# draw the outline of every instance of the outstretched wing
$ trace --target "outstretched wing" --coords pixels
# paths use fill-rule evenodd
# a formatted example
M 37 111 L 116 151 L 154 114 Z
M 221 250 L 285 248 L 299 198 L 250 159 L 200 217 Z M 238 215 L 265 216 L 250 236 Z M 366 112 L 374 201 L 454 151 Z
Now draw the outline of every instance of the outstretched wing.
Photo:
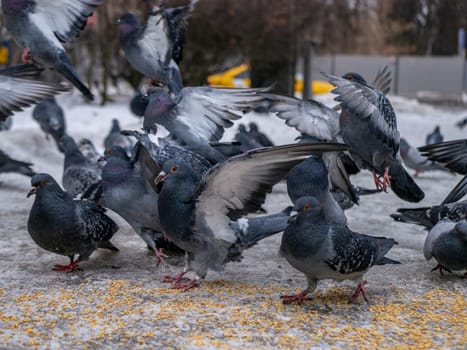
M 45 21 L 52 30 L 58 39 L 62 42 L 68 42 L 77 37 L 85 26 L 88 18 L 98 6 L 102 4 L 104 0 L 64 0 L 56 1 L 46 0 L 34 0 L 35 6 L 31 16 L 39 21 Z
M 13 77 L 2 75 L 0 78 L 0 121 L 4 121 L 7 117 L 11 115 L 16 111 L 20 111 L 24 108 L 41 101 L 61 92 L 68 91 L 69 87 L 59 84 L 55 84 Z
M 397 122 L 395 113 L 389 101 L 382 92 L 373 88 L 368 85 L 324 73 L 320 73 L 328 79 L 330 83 L 337 87 L 330 92 L 339 95 L 334 99 L 340 102 L 341 106 L 357 117 L 363 119 L 367 119 L 369 128 L 387 145 L 394 150 L 394 154 L 398 152 L 400 135 L 397 129 Z
M 300 132 L 319 139 L 329 141 L 334 140 L 339 131 L 339 114 L 334 110 L 326 106 L 319 102 L 312 100 L 303 100 L 289 96 L 270 93 L 259 93 L 271 104 L 269 111 L 277 114 L 278 117 L 286 121 L 286 124 L 294 128 Z
M 467 174 L 467 138 L 439 143 L 423 146 L 418 148 L 422 153 L 423 156 L 427 156 L 430 160 L 439 162 L 444 164 L 446 168 L 452 171 L 462 174 Z
M 164 68 L 169 66 L 172 54 L 172 48 L 169 35 L 169 31 L 167 19 L 164 9 L 159 9 L 157 8 L 151 12 L 148 18 L 146 26 L 142 35 L 138 41 L 138 45 L 143 48 L 143 52 L 147 55 L 149 59 L 154 60 L 155 62 L 159 61 Z
M 308 157 L 314 152 L 339 151 L 345 150 L 349 147 L 341 144 L 323 143 L 303 144 L 288 145 L 254 150 L 219 163 L 208 171 L 201 181 L 198 194 L 195 219 L 198 227 L 202 226 L 211 232 L 215 238 L 232 243 L 237 239 L 229 224 L 230 219 L 236 219 L 250 212 L 256 211 L 265 201 L 266 194 L 271 192 L 274 185 L 287 175 L 291 168 Z
M 391 76 L 391 72 L 388 67 L 389 66 L 384 66 L 383 69 L 378 70 L 378 72 L 374 79 L 373 84 L 372 84 L 374 87 L 382 92 L 386 95 L 390 92 L 392 79 Z
M 207 143 L 219 141 L 223 137 L 224 129 L 233 126 L 233 120 L 241 119 L 243 113 L 250 110 L 265 99 L 257 93 L 269 90 L 269 87 L 263 88 L 250 88 L 238 89 L 224 88 L 202 87 L 187 87 L 182 89 L 180 99 L 176 109 L 177 113 L 177 122 L 180 126 L 203 140 Z

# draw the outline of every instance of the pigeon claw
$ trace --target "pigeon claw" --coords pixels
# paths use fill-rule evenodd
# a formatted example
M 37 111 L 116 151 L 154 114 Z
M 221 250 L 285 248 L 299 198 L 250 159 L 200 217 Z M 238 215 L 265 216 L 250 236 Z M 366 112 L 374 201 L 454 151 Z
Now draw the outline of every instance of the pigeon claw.
M 199 287 L 199 281 L 196 279 L 188 279 L 188 281 L 184 282 L 177 282 L 173 284 L 171 288 L 174 289 L 179 289 L 183 291 L 184 292 L 196 287 Z
M 179 283 L 190 281 L 190 279 L 183 276 L 187 273 L 183 271 L 173 276 L 164 276 L 162 280 L 160 281 L 163 283 Z
M 74 261 L 67 265 L 63 265 L 55 264 L 53 270 L 55 271 L 59 271 L 70 272 L 68 273 L 75 271 L 81 271 L 81 270 L 78 265 L 78 261 Z
M 296 294 L 288 295 L 281 295 L 280 297 L 282 300 L 284 304 L 290 304 L 294 302 L 296 302 L 299 304 L 300 304 L 304 301 L 308 301 L 313 299 L 312 298 L 307 296 L 308 292 L 309 291 L 305 290 L 300 293 Z
M 157 266 L 159 266 L 161 264 L 166 264 L 165 259 L 169 257 L 167 255 L 163 253 L 162 249 L 159 249 L 155 246 L 153 249 L 154 252 L 157 260 Z
M 382 191 L 387 192 L 387 187 L 391 187 L 391 177 L 389 174 L 389 168 L 385 168 L 385 170 L 383 176 L 379 176 L 375 173 L 373 171 L 373 176 L 376 187 L 376 189 Z
M 360 295 L 361 294 L 364 299 L 368 304 L 369 302 L 367 296 L 367 294 L 364 288 L 364 285 L 368 282 L 364 280 L 362 281 L 360 281 L 355 292 L 352 296 L 348 303 L 353 303 L 357 300 Z
M 439 264 L 430 271 L 434 271 L 438 270 L 440 271 L 440 275 L 443 276 L 444 276 L 444 272 L 442 271 L 445 271 L 451 273 L 453 272 L 451 270 L 446 268 Z

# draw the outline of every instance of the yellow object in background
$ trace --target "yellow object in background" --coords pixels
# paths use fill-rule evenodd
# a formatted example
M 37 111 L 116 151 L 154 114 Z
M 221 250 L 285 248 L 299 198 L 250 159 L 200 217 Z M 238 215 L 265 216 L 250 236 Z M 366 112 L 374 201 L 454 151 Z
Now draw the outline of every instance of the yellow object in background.
M 251 82 L 249 74 L 249 66 L 246 64 L 242 64 L 219 73 L 210 75 L 207 77 L 207 81 L 210 86 L 219 87 L 242 88 L 251 86 Z M 326 81 L 318 80 L 312 80 L 312 90 L 313 94 L 320 94 L 329 93 L 334 87 Z M 302 94 L 303 90 L 303 77 L 298 73 L 295 78 L 295 94 Z
M 7 65 L 9 62 L 9 48 L 5 46 L 0 46 L 0 65 Z

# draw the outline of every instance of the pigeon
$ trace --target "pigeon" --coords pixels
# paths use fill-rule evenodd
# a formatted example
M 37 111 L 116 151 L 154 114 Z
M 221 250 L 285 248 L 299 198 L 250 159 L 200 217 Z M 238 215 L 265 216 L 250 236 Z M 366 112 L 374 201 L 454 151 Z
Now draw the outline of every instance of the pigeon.
M 250 136 L 245 125 L 243 124 L 239 124 L 238 127 L 238 132 L 235 134 L 234 139 L 239 142 L 240 142 L 240 149 L 243 153 L 244 152 L 258 148 L 262 147 L 262 145 L 252 138 Z
M 36 194 L 29 216 L 27 224 L 29 234 L 37 245 L 46 250 L 69 257 L 70 261 L 69 265 L 55 265 L 54 270 L 71 272 L 77 269 L 80 262 L 86 261 L 97 248 L 103 248 L 114 251 L 119 250 L 109 241 L 118 229 L 118 225 L 105 214 L 105 209 L 91 201 L 74 199 L 70 194 L 62 190 L 55 180 L 48 174 L 41 173 L 32 177 L 31 182 L 32 188 L 26 197 Z
M 163 261 L 165 256 L 158 248 L 156 242 L 163 239 L 163 231 L 159 220 L 158 203 L 158 195 L 155 191 L 154 184 L 154 180 L 147 179 L 143 176 L 144 166 L 153 162 L 144 163 L 150 155 L 144 147 L 139 142 L 135 148 L 134 159 L 130 159 L 124 149 L 118 146 L 106 149 L 104 157 L 106 163 L 103 169 L 101 182 L 106 205 L 106 207 L 114 211 L 130 224 L 130 225 L 140 237 L 155 254 L 158 259 L 158 263 Z M 159 173 L 159 168 L 156 163 L 156 169 L 151 173 Z
M 298 199 L 305 196 L 312 196 L 318 199 L 322 205 L 325 219 L 329 224 L 346 226 L 347 219 L 342 209 L 331 194 L 327 168 L 321 156 L 315 156 L 313 155 L 308 158 L 291 169 L 287 177 L 287 191 L 291 201 L 295 204 Z
M 178 94 L 183 87 L 182 79 L 178 65 L 182 58 L 182 51 L 184 43 L 185 30 L 187 19 L 193 10 L 196 1 L 192 1 L 189 5 L 173 8 L 157 8 L 149 14 L 146 25 L 141 25 L 135 15 L 131 13 L 126 13 L 119 18 L 119 36 L 120 44 L 124 52 L 127 59 L 134 69 L 157 82 L 168 86 L 171 92 Z
M 404 138 L 400 138 L 400 155 L 402 159 L 405 166 L 411 169 L 415 170 L 415 174 L 412 176 L 416 177 L 422 172 L 435 170 L 448 171 L 444 166 L 436 162 L 431 161 L 426 157 L 421 155 L 419 151 L 415 148 L 410 145 Z
M 394 193 L 401 199 L 412 202 L 420 202 L 424 197 L 424 193 L 413 180 L 403 167 L 399 155 L 399 133 L 397 126 L 396 116 L 391 104 L 382 91 L 378 90 L 367 83 L 363 77 L 356 73 L 347 73 L 341 78 L 322 73 L 336 88 L 331 92 L 337 94 L 336 101 L 339 101 L 342 109 L 339 118 L 339 127 L 343 141 L 351 146 L 350 154 L 360 168 L 366 168 L 373 172 L 376 187 L 385 190 L 389 184 Z
M 249 130 L 248 134 L 249 136 L 263 147 L 270 147 L 275 145 L 272 142 L 264 133 L 260 132 L 257 124 L 253 122 L 249 122 Z
M 467 124 L 467 117 L 465 117 L 459 121 L 455 124 L 459 129 L 463 129 Z
M 33 177 L 36 173 L 31 169 L 32 163 L 25 162 L 13 159 L 7 155 L 7 154 L 0 150 L 0 173 L 18 173 L 26 176 Z
M 208 143 L 218 141 L 223 137 L 224 129 L 233 125 L 232 120 L 240 119 L 245 111 L 249 110 L 263 99 L 257 92 L 268 91 L 271 87 L 261 88 L 250 88 L 238 89 L 202 87 L 186 87 L 181 90 L 179 95 L 172 97 L 167 90 L 161 87 L 148 88 L 148 95 L 149 103 L 145 112 L 143 126 L 145 130 L 157 131 L 157 123 L 169 131 L 171 138 L 175 138 L 179 144 L 215 163 L 226 158 Z
M 461 174 L 467 174 L 467 139 L 459 139 L 430 145 L 426 145 L 418 148 L 418 150 L 422 152 L 422 155 L 428 157 L 428 159 L 442 163 L 443 163 L 445 167 L 454 172 Z
M 155 181 L 160 188 L 159 201 L 159 214 L 162 227 L 169 240 L 187 252 L 187 264 L 183 272 L 172 277 L 167 276 L 164 281 L 173 283 L 174 288 L 188 289 L 198 285 L 198 279 L 206 276 L 208 269 L 221 270 L 224 264 L 231 260 L 231 252 L 238 252 L 241 241 L 257 242 L 257 237 L 253 232 L 251 237 L 240 237 L 229 225 L 230 220 L 236 220 L 248 213 L 255 212 L 263 203 L 267 193 L 271 192 L 273 186 L 283 178 L 293 166 L 306 158 L 313 152 L 346 150 L 348 146 L 339 144 L 297 144 L 254 150 L 228 159 L 215 165 L 203 175 L 196 172 L 186 163 L 177 159 L 167 160 Z M 197 278 L 183 282 L 185 274 L 191 270 L 195 272 Z
M 5 119 L 7 120 L 1 121 L 0 122 L 0 131 L 3 131 L 10 130 L 12 126 L 13 121 L 11 117 L 9 117 Z
M 0 69 L 0 122 L 4 121 L 15 112 L 20 111 L 24 108 L 55 95 L 70 90 L 67 86 L 60 84 L 56 84 L 32 80 L 39 75 L 42 70 L 35 66 L 28 64 L 24 64 L 2 69 Z
M 118 146 L 124 149 L 128 153 L 126 154 L 131 154 L 133 148 L 133 144 L 131 140 L 128 136 L 121 134 L 121 130 L 118 119 L 112 119 L 112 126 L 109 134 L 105 137 L 104 142 L 104 148 L 109 149 L 114 146 Z
M 82 81 L 74 69 L 66 52 L 63 45 L 78 36 L 81 30 L 85 27 L 87 19 L 99 5 L 103 3 L 103 0 L 68 0 L 52 2 L 48 0 L 2 0 L 2 8 L 5 27 L 9 30 L 19 47 L 26 49 L 23 55 L 23 61 L 31 61 L 52 68 L 63 76 L 79 89 L 84 96 L 90 100 L 94 98 L 88 87 Z
M 423 253 L 427 261 L 433 258 L 438 262 L 437 266 L 432 269 L 432 271 L 439 270 L 441 275 L 444 275 L 443 271 L 449 272 L 467 269 L 467 222 L 464 218 L 464 220 L 457 222 L 449 220 L 441 220 L 429 231 L 424 244 Z
M 425 144 L 427 145 L 439 143 L 443 142 L 444 138 L 440 131 L 440 126 L 438 125 L 436 125 L 434 130 L 426 136 L 426 139 Z
M 65 135 L 62 139 L 62 146 L 65 154 L 64 167 L 62 179 L 62 183 L 65 190 L 74 197 L 84 193 L 92 185 L 99 182 L 101 179 L 101 170 L 98 165 L 87 160 L 79 150 L 76 144 L 71 136 Z
M 139 91 L 137 91 L 130 101 L 130 109 L 133 114 L 138 117 L 143 117 L 148 104 L 148 101 L 146 97 Z
M 66 125 L 65 118 L 63 110 L 56 100 L 55 97 L 51 97 L 37 104 L 34 108 L 32 114 L 34 120 L 38 122 L 41 129 L 46 135 L 47 140 L 49 135 L 51 135 L 56 144 L 59 151 L 63 153 L 63 149 L 61 145 L 61 141 L 62 137 L 66 134 Z
M 83 138 L 79 140 L 78 144 L 78 148 L 79 150 L 82 154 L 90 163 L 97 164 L 99 165 L 99 160 L 100 160 L 102 156 L 96 149 L 92 141 L 86 138 Z
M 327 223 L 323 213 L 323 208 L 318 199 L 308 196 L 299 198 L 296 202 L 294 208 L 298 213 L 290 219 L 290 222 L 282 237 L 280 253 L 293 267 L 302 272 L 306 276 L 308 285 L 304 291 L 298 294 L 280 296 L 284 303 L 296 302 L 300 303 L 308 299 L 307 295 L 315 290 L 319 280 L 330 279 L 341 281 L 348 279 L 359 281 L 356 290 L 349 302 L 355 302 L 361 293 L 366 302 L 368 302 L 363 276 L 373 265 L 394 264 L 400 263 L 384 256 L 397 242 L 393 239 L 382 237 L 373 237 L 355 232 L 344 226 L 331 225 Z

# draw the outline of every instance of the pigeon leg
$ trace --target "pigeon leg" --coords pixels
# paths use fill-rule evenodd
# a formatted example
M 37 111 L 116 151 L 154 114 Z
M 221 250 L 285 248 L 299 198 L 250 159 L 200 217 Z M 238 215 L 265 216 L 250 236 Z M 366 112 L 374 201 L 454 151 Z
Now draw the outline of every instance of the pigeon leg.
M 80 270 L 78 266 L 78 258 L 75 262 L 73 256 L 71 256 L 70 259 L 70 264 L 66 265 L 62 265 L 56 264 L 53 269 L 55 271 L 59 271 L 72 272 L 76 270 Z
M 307 296 L 308 292 L 309 293 L 308 289 L 305 290 L 301 292 L 302 293 L 287 295 L 281 295 L 280 297 L 282 300 L 284 304 L 289 304 L 296 301 L 300 305 L 303 301 L 312 300 L 312 298 Z
M 29 48 L 24 48 L 22 54 L 21 58 L 24 65 L 25 64 L 34 64 L 34 61 L 32 56 L 29 50 Z
M 187 273 L 187 272 L 188 271 L 183 271 L 173 276 L 164 276 L 164 277 L 161 281 L 161 282 L 166 283 L 180 283 L 189 281 L 191 280 L 183 276 Z
M 152 249 L 154 252 L 157 259 L 157 265 L 158 267 L 161 263 L 164 264 L 165 264 L 165 258 L 168 258 L 168 256 L 163 253 L 162 249 L 158 249 L 157 246 L 154 246 Z
M 375 182 L 376 189 L 381 191 L 383 189 L 382 187 L 382 183 L 378 175 L 374 172 L 373 171 L 374 184 Z
M 354 303 L 358 298 L 361 293 L 362 295 L 362 296 L 367 303 L 368 303 L 368 300 L 366 292 L 364 288 L 364 285 L 368 282 L 364 280 L 362 281 L 360 281 L 355 292 L 351 298 L 348 303 Z
M 172 289 L 180 289 L 184 292 L 188 290 L 199 286 L 199 280 L 197 279 L 188 279 L 188 281 L 184 282 L 177 282 L 172 285 Z
M 442 277 L 443 276 L 444 276 L 443 270 L 448 272 L 451 273 L 453 272 L 451 270 L 446 268 L 439 264 L 430 271 L 434 271 L 439 270 Z
M 386 192 L 388 185 L 390 188 L 391 184 L 391 178 L 389 174 L 389 168 L 385 168 L 385 170 L 383 176 L 382 187 L 383 185 L 383 190 Z

